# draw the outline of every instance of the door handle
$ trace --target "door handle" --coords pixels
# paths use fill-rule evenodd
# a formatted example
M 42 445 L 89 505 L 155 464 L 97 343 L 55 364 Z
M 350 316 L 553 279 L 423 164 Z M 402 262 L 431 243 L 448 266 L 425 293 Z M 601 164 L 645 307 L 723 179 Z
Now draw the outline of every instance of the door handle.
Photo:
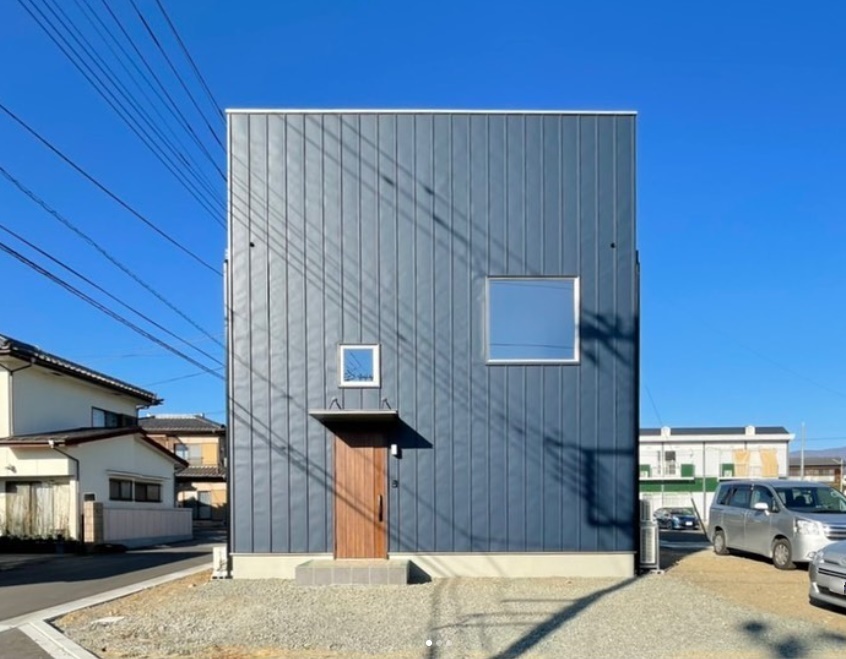
M 383 495 L 379 494 L 381 495 L 378 495 L 378 521 L 381 522 L 383 521 Z

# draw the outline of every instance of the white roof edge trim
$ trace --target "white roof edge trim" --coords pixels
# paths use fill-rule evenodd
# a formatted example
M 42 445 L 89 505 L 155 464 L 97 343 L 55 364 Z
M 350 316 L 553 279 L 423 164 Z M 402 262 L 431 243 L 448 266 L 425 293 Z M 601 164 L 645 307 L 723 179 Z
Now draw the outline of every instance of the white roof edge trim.
M 168 477 L 154 475 L 142 474 L 142 473 L 116 469 L 107 469 L 106 472 L 108 475 L 119 476 L 123 476 L 146 481 L 164 482 L 168 480 Z
M 474 109 L 413 109 L 407 108 L 397 109 L 351 108 L 347 109 L 329 108 L 229 108 L 225 110 L 226 115 L 237 114 L 468 114 L 491 115 L 560 115 L 564 116 L 595 115 L 624 116 L 636 116 L 638 111 L 630 110 L 556 110 L 498 109 L 494 110 Z
M 750 442 L 757 441 L 780 442 L 789 442 L 795 439 L 795 435 L 780 435 L 710 435 L 688 436 L 671 436 L 665 437 L 652 435 L 639 437 L 640 442 L 661 443 L 676 443 L 695 442 L 700 443 L 704 441 L 711 442 L 715 441 L 730 442 Z

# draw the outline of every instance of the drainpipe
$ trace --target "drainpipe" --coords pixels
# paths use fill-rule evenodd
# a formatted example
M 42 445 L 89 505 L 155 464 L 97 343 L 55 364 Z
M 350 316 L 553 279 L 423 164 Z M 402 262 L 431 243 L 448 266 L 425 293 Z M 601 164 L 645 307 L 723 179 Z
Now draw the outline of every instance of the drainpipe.
M 75 466 L 75 476 L 77 484 L 75 515 L 75 521 L 77 525 L 77 535 L 80 535 L 81 530 L 80 517 L 80 506 L 79 506 L 81 494 L 81 478 L 80 480 L 81 469 L 79 459 L 56 447 L 55 440 L 51 439 L 48 442 L 49 448 L 74 462 Z M 81 537 L 76 540 L 84 540 Z
M 18 372 L 33 367 L 35 363 L 34 359 L 27 364 L 21 367 L 14 369 L 8 367 L 0 364 L 0 368 L 4 370 L 9 374 L 8 397 L 8 436 L 14 436 L 14 404 L 13 381 L 13 375 Z

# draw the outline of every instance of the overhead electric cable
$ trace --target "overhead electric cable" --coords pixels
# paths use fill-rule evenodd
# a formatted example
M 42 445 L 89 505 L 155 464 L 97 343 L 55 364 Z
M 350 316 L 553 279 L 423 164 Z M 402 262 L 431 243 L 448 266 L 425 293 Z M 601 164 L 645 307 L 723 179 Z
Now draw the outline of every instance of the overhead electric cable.
M 167 129 L 171 136 L 188 155 L 178 152 L 178 156 L 188 165 L 193 165 L 199 172 L 203 168 L 191 153 L 191 148 L 178 136 L 168 120 L 159 109 L 158 104 L 167 105 L 160 91 L 154 87 L 149 78 L 140 68 L 132 56 L 118 38 L 115 33 L 106 26 L 103 20 L 91 5 L 90 0 L 74 0 L 81 13 L 85 16 L 103 42 L 107 45 L 114 59 L 119 62 L 123 69 L 135 84 L 159 119 L 160 125 Z M 157 99 L 152 99 L 145 89 L 145 85 Z M 174 117 L 174 113 L 166 106 L 164 110 Z M 134 72 L 127 65 L 124 60 L 131 65 Z M 221 206 L 225 212 L 225 207 L 221 201 Z M 216 165 L 215 161 L 211 160 L 212 165 Z
M 169 26 L 198 79 L 213 107 L 216 111 L 220 113 L 221 118 L 225 121 L 225 114 L 216 100 L 204 77 L 200 71 L 184 42 L 183 41 L 160 0 L 155 1 Z
M 208 150 L 207 150 L 191 124 L 185 117 L 161 80 L 157 74 L 124 26 L 119 18 L 112 9 L 107 0 L 101 0 L 103 5 L 122 33 L 126 38 L 146 68 L 150 73 L 170 103 L 173 110 L 178 115 L 183 126 L 192 136 L 198 145 L 210 159 L 215 160 Z M 225 175 L 222 170 L 218 170 L 225 181 Z
M 146 217 L 109 189 L 42 136 L 7 107 L 0 102 L 0 109 L 60 158 L 99 189 L 150 228 L 181 251 L 218 276 L 222 276 L 222 272 L 210 264 L 201 257 L 165 232 Z
M 192 319 L 167 298 L 114 256 L 86 233 L 72 222 L 56 210 L 10 173 L 0 163 L 0 174 L 53 217 L 81 238 L 110 262 L 135 281 L 183 319 L 217 344 L 222 347 L 222 342 Z
M 36 245 L 0 222 L 0 230 L 4 231 L 40 254 L 65 270 L 73 274 L 117 303 L 175 339 L 198 352 L 212 361 L 223 366 L 223 362 L 218 358 L 202 349 L 197 347 L 162 325 L 142 312 L 136 309 L 108 291 L 103 287 L 75 269 Z
M 15 250 L 0 240 L 0 250 L 1 250 L 55 283 L 74 295 L 105 314 L 172 353 L 202 370 L 222 380 L 224 377 L 214 369 L 207 366 L 155 336 L 83 292 Z
M 152 28 L 136 4 L 135 0 L 129 0 L 132 6 L 147 32 L 185 92 L 191 102 L 203 120 L 210 133 L 217 143 L 225 150 L 224 144 L 215 130 L 210 124 L 180 73 L 174 65 Z
M 120 118 L 164 166 L 211 216 L 218 224 L 223 224 L 219 216 L 223 207 L 212 184 L 202 178 L 197 172 L 174 161 L 172 156 L 165 152 L 165 147 L 174 152 L 177 161 L 181 155 L 176 147 L 165 137 L 149 115 L 118 80 L 114 73 L 102 59 L 93 54 L 49 4 L 44 0 L 44 4 L 79 47 L 92 61 L 101 73 L 93 70 L 76 48 L 63 35 L 53 22 L 30 0 L 37 16 L 27 6 L 24 0 L 17 1 L 21 5 L 51 40 Z M 103 75 L 126 101 L 121 100 L 103 79 Z M 217 211 L 213 210 L 204 194 L 209 196 L 219 207 Z M 164 147 L 156 142 L 152 134 L 164 143 Z M 186 171 L 192 175 L 197 182 L 188 179 Z M 58 11 L 67 17 L 59 5 Z M 218 173 L 223 176 L 219 168 Z

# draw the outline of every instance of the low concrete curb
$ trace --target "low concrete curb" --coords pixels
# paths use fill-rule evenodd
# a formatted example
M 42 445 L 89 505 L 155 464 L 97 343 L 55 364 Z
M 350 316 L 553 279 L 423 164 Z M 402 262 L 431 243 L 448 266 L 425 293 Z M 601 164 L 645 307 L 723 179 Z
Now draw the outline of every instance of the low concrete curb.
M 127 586 L 13 618 L 0 621 L 0 632 L 14 628 L 18 628 L 55 659 L 97 659 L 97 657 L 64 635 L 50 623 L 54 620 L 75 611 L 127 596 L 138 592 L 212 569 L 210 564 L 186 569 Z
M 25 634 L 46 652 L 55 659 L 98 659 L 97 657 L 66 637 L 54 627 L 43 621 L 36 621 L 23 624 L 18 629 Z

